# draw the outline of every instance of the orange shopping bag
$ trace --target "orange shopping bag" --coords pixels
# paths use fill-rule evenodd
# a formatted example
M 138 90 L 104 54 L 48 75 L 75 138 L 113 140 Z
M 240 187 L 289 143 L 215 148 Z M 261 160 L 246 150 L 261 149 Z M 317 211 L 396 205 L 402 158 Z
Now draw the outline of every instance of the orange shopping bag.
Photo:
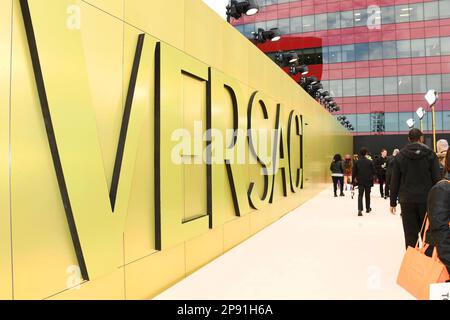
M 415 248 L 409 247 L 404 257 L 400 270 L 397 282 L 398 284 L 418 299 L 421 300 L 429 300 L 430 286 L 431 284 L 447 282 L 450 278 L 446 267 L 438 258 L 437 250 L 435 247 L 432 258 L 425 255 L 425 251 L 428 249 L 429 245 L 419 246 L 419 241 L 418 241 Z M 427 227 L 424 230 L 428 230 L 429 222 L 428 217 L 426 217 L 424 223 Z M 423 241 L 425 244 L 425 236 Z

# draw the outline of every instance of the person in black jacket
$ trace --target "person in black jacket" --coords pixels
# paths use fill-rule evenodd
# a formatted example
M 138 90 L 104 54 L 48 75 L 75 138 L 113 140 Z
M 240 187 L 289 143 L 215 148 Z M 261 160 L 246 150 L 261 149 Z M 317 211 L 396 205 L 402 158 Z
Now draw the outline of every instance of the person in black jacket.
M 391 213 L 396 215 L 397 200 L 400 196 L 400 201 L 406 247 L 415 247 L 418 237 L 427 209 L 427 200 L 428 194 L 431 189 L 440 179 L 439 164 L 436 154 L 427 146 L 423 143 L 424 139 L 423 134 L 419 129 L 415 128 L 409 132 L 409 143 L 394 160 L 390 189 L 391 189 L 390 201 Z
M 380 188 L 380 193 L 381 197 L 386 199 L 389 195 L 389 189 L 386 185 L 386 174 L 387 154 L 388 154 L 386 149 L 382 149 L 381 152 L 381 156 L 376 158 L 374 161 L 374 163 L 378 180 Z
M 447 151 L 445 163 L 445 174 L 444 179 L 433 187 L 430 192 L 428 199 L 428 214 L 430 222 L 430 228 L 427 234 L 427 241 L 433 248 L 437 248 L 438 255 L 440 259 L 446 266 L 450 273 L 450 151 Z
M 336 154 L 333 161 L 330 166 L 330 170 L 332 173 L 333 184 L 334 192 L 334 197 L 338 197 L 337 194 L 337 188 L 338 182 L 340 185 L 340 196 L 343 197 L 345 196 L 343 192 L 344 184 L 344 168 L 343 164 L 342 157 L 340 154 Z
M 390 196 L 390 186 L 393 168 L 393 161 L 395 158 L 400 152 L 400 150 L 399 149 L 395 149 L 392 155 L 387 157 L 386 166 L 386 190 L 387 198 L 391 197 Z
M 367 154 L 368 152 L 366 148 L 362 148 L 360 151 L 360 155 L 359 160 L 356 161 L 353 167 L 352 181 L 358 186 L 359 193 L 358 196 L 358 216 L 363 216 L 362 212 L 363 210 L 363 198 L 365 193 L 366 207 L 366 212 L 369 213 L 372 211 L 370 201 L 371 203 L 370 193 L 373 186 L 373 179 L 376 173 L 374 165 L 372 161 L 367 158 Z

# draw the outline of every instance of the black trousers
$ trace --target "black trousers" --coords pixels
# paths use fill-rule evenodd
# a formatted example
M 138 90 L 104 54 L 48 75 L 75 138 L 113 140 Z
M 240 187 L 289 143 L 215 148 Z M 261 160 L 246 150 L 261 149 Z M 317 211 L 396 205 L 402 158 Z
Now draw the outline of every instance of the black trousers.
M 404 232 L 406 248 L 410 247 L 415 247 L 418 239 L 418 235 L 423 224 L 424 219 L 427 211 L 427 203 L 401 203 L 402 217 Z
M 388 175 L 387 173 L 386 178 L 385 195 L 387 197 L 391 196 L 390 195 L 390 187 L 391 179 L 391 175 Z
M 344 177 L 332 177 L 333 181 L 334 194 L 336 195 L 337 193 L 337 187 L 338 181 L 340 184 L 340 193 L 343 194 L 344 182 Z
M 368 186 L 358 185 L 358 192 L 359 190 L 358 199 L 358 211 L 363 211 L 363 198 L 365 194 L 366 211 L 367 209 L 368 211 L 371 207 L 371 186 Z
M 378 175 L 377 177 L 379 182 L 380 190 L 380 194 L 382 197 L 386 195 L 386 196 L 389 195 L 389 188 L 386 182 L 386 175 Z

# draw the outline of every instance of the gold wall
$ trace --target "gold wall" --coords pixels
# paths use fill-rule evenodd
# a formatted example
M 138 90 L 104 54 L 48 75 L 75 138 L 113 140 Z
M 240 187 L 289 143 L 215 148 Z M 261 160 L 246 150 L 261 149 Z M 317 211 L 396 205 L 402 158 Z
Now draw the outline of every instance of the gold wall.
M 351 153 L 352 139 L 331 115 L 306 94 L 291 78 L 238 32 L 220 18 L 199 0 L 150 1 L 142 0 L 0 0 L 0 299 L 149 299 L 261 230 L 321 191 L 329 178 L 329 163 L 334 153 Z M 186 161 L 203 157 L 195 148 L 179 155 L 183 165 L 174 164 L 170 155 L 177 144 L 172 135 L 177 128 L 185 128 L 188 134 L 195 135 L 195 120 L 207 124 L 223 133 L 233 127 L 235 116 L 240 129 L 246 130 L 248 105 L 254 92 L 267 108 L 267 120 L 258 108 L 254 108 L 251 127 L 272 129 L 276 126 L 277 110 L 284 133 L 291 110 L 303 117 L 303 158 L 304 188 L 294 193 L 289 189 L 286 197 L 283 193 L 283 181 L 278 173 L 274 178 L 273 204 L 266 200 L 258 204 L 259 210 L 253 209 L 246 197 L 249 186 L 254 181 L 254 197 L 262 199 L 264 181 L 258 164 L 231 165 L 241 214 L 236 214 L 223 154 L 211 167 Z M 127 106 L 130 110 L 118 181 L 114 176 Z M 254 156 L 249 151 L 248 141 L 244 139 L 235 146 L 242 144 L 247 162 Z M 236 96 L 237 110 L 233 111 L 232 101 L 224 86 L 232 88 Z M 113 211 L 110 193 L 115 180 L 117 185 Z M 34 40 L 38 59 L 32 55 Z M 134 74 L 134 92 L 129 93 Z M 295 165 L 299 165 L 301 157 L 294 157 Z M 299 155 L 300 146 L 292 148 Z M 136 57 L 140 58 L 136 71 Z

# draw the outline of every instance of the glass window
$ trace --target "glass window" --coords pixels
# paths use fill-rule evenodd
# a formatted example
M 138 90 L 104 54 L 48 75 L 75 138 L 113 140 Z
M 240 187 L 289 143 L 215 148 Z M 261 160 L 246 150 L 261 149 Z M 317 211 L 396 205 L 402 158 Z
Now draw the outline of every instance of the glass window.
M 440 18 L 450 18 L 450 0 L 441 0 L 439 4 L 439 8 Z
M 397 113 L 386 113 L 385 116 L 385 130 L 388 132 L 397 132 L 398 130 L 399 118 L 399 114 Z
M 450 55 L 450 37 L 442 37 L 441 40 L 441 55 Z
M 314 15 L 311 15 L 307 16 L 303 16 L 303 32 L 310 32 L 314 31 Z
M 424 3 L 424 19 L 427 20 L 439 19 L 439 9 L 438 2 L 434 1 L 435 2 L 430 2 Z
M 398 78 L 398 94 L 411 94 L 412 92 L 412 80 L 411 76 L 401 76 L 399 77 Z
M 397 58 L 407 58 L 411 57 L 411 45 L 410 40 L 400 40 L 402 41 L 397 41 Z
M 278 20 L 270 20 L 266 22 L 267 30 L 269 30 L 273 28 L 278 28 Z
M 255 30 L 255 24 L 249 23 L 251 24 L 246 24 L 244 27 L 244 35 L 249 38 L 252 38 L 253 36 L 252 32 L 256 31 Z
M 442 77 L 442 91 L 445 92 L 450 92 L 450 74 L 443 74 Z
M 340 18 L 340 13 L 338 12 L 334 13 L 328 13 L 327 18 L 327 24 L 328 30 L 337 29 L 338 29 L 341 27 Z
M 342 46 L 342 62 L 351 62 L 355 61 L 355 48 L 353 44 L 349 45 L 346 45 Z
M 395 19 L 396 23 L 410 22 L 409 21 L 410 17 L 410 13 L 411 9 L 408 5 L 400 5 L 395 7 Z
M 425 40 L 423 39 L 414 39 L 416 40 L 411 40 L 411 56 L 414 57 L 424 57 L 426 52 L 425 51 Z
M 327 30 L 327 14 L 317 14 L 319 15 L 315 15 L 315 31 L 326 30 Z
M 328 55 L 329 57 L 328 51 L 328 47 L 323 47 L 322 50 L 323 62 L 324 64 L 328 64 L 329 63 L 329 59 Z
M 361 44 L 355 44 L 355 60 L 357 61 L 361 61 L 368 60 L 369 56 L 369 48 L 368 43 L 363 43 Z
M 384 94 L 383 85 L 383 78 L 370 78 L 370 95 L 373 96 L 383 95 Z
M 445 111 L 442 113 L 443 119 L 443 126 L 444 130 L 448 130 L 449 127 L 450 129 L 450 111 Z
M 387 95 L 397 95 L 398 91 L 398 82 L 397 77 L 385 77 L 384 80 L 384 94 Z
M 440 55 L 440 43 L 439 38 L 427 38 L 426 41 L 426 55 L 429 56 L 436 56 Z
M 383 59 L 395 59 L 397 56 L 396 42 L 394 41 L 385 41 L 387 42 L 383 42 Z
M 302 18 L 300 17 L 294 17 L 290 19 L 290 33 L 293 34 L 298 33 L 302 33 Z
M 423 21 L 424 17 L 424 10 L 423 3 L 414 3 L 416 4 L 411 4 L 407 5 L 411 8 L 410 13 L 410 20 L 411 22 L 418 21 Z
M 427 75 L 427 90 L 429 90 L 433 89 L 439 92 L 443 91 L 442 90 L 441 85 L 441 75 Z
M 388 7 L 382 7 L 382 24 L 391 24 L 395 23 L 395 8 L 394 6 L 390 6 Z
M 341 47 L 339 46 L 330 46 L 329 48 L 328 59 L 328 63 L 338 63 L 342 62 L 341 51 Z
M 373 42 L 369 43 L 369 59 L 371 60 L 375 60 L 382 59 L 383 57 L 383 52 L 382 43 L 380 42 Z
M 413 87 L 413 93 L 416 94 L 425 94 L 427 91 L 427 81 L 426 76 L 418 75 L 420 76 L 414 76 L 412 77 Z
M 291 33 L 290 32 L 290 19 L 288 18 L 286 19 L 282 19 L 278 20 L 278 26 L 279 30 L 282 35 Z
M 370 94 L 370 85 L 369 78 L 357 78 L 356 80 L 357 92 L 357 96 L 369 96 Z
M 357 114 L 356 123 L 356 128 L 357 132 L 370 132 L 370 114 Z
M 255 31 L 259 31 L 257 30 L 260 29 L 267 30 L 267 26 L 265 21 L 261 22 L 259 22 L 255 23 Z
M 353 15 L 353 11 L 344 11 L 340 13 L 341 17 L 341 28 L 353 27 L 354 25 L 353 19 L 354 19 Z
M 354 26 L 367 26 L 367 22 L 368 16 L 367 9 L 364 9 L 360 10 L 355 10 L 354 13 Z
M 331 80 L 330 83 L 330 92 L 331 96 L 336 97 L 342 97 L 342 80 Z
M 356 96 L 356 83 L 355 79 L 345 79 L 347 80 L 343 80 L 343 96 L 346 97 L 352 97 Z

